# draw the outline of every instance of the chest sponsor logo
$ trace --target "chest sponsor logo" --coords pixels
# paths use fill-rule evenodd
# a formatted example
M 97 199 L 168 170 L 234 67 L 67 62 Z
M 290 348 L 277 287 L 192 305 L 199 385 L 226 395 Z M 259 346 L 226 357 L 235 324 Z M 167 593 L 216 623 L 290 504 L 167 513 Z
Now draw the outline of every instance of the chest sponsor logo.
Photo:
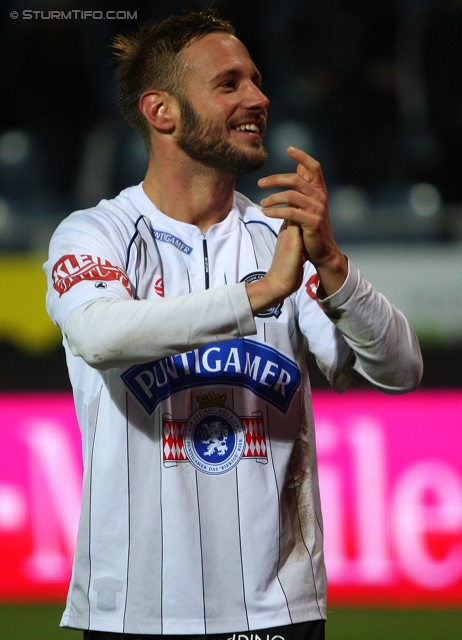
M 295 362 L 283 355 L 274 348 L 246 339 L 239 338 L 231 341 L 213 343 L 199 349 L 148 363 L 132 366 L 121 375 L 123 382 L 137 399 L 149 415 L 153 413 L 158 404 L 176 392 L 201 385 L 221 384 L 244 387 L 285 413 L 300 383 L 300 372 Z
M 189 255 L 193 250 L 193 248 L 185 243 L 179 238 L 170 233 L 153 229 L 152 232 L 154 238 L 158 241 L 170 244 L 182 252 Z
M 186 420 L 175 420 L 168 414 L 163 415 L 163 462 L 165 467 L 171 467 L 183 462 L 190 462 L 197 470 L 210 475 L 222 474 L 231 470 L 243 459 L 251 459 L 267 464 L 267 452 L 265 430 L 261 411 L 249 417 L 241 417 L 225 405 L 227 395 L 210 392 L 203 396 L 196 396 L 199 406 Z
M 109 281 L 119 281 L 125 288 L 131 296 L 133 295 L 131 290 L 129 281 L 125 273 L 118 267 L 99 257 L 84 254 L 82 255 L 64 255 L 54 266 L 52 272 L 53 287 L 58 292 L 60 296 L 66 292 L 76 284 L 82 281 L 95 281 L 102 283 Z
M 261 318 L 268 318 L 273 316 L 277 319 L 281 315 L 283 303 L 281 303 L 278 305 L 270 308 L 256 315 Z M 267 273 L 263 271 L 255 271 L 242 278 L 240 282 L 244 282 L 247 284 L 257 281 L 263 278 Z

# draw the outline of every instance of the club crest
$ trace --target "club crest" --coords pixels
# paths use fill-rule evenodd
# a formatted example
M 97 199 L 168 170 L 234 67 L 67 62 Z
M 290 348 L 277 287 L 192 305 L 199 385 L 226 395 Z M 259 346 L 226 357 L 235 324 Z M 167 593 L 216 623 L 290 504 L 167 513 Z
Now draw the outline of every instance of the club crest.
M 281 315 L 283 303 L 281 303 L 278 305 L 270 308 L 256 315 L 261 318 L 268 318 L 273 316 L 277 319 Z M 263 271 L 255 271 L 242 278 L 240 282 L 244 282 L 247 284 L 257 281 L 263 278 L 267 273 Z
M 212 475 L 224 474 L 234 468 L 242 458 L 253 458 L 260 462 L 267 462 L 266 440 L 261 412 L 251 417 L 240 417 L 231 409 L 224 406 L 227 395 L 210 392 L 206 395 L 197 397 L 199 408 L 192 412 L 186 421 L 173 420 L 171 416 L 164 414 L 163 427 L 164 466 L 171 466 L 188 461 L 201 472 Z
M 215 407 L 200 408 L 191 414 L 186 424 L 184 435 L 184 444 L 185 452 L 191 464 L 201 471 L 211 474 L 221 474 L 234 468 L 241 458 L 244 450 L 245 438 L 243 425 L 239 417 L 231 409 Z

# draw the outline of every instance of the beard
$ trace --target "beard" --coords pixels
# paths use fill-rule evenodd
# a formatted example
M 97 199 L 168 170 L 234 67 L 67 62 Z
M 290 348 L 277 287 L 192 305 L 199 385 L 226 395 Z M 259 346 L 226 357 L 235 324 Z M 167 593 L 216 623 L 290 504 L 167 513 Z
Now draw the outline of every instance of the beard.
M 227 137 L 230 128 L 225 129 L 216 123 L 199 115 L 195 110 L 188 98 L 184 96 L 177 96 L 181 113 L 181 128 L 177 141 L 178 147 L 184 151 L 189 157 L 205 166 L 213 169 L 219 173 L 233 176 L 245 174 L 261 169 L 266 162 L 267 154 L 261 141 L 253 140 L 253 149 L 246 151 L 240 149 L 230 143 Z M 264 130 L 265 122 L 261 117 L 261 130 Z M 251 118 L 255 120 L 255 114 L 250 114 Z

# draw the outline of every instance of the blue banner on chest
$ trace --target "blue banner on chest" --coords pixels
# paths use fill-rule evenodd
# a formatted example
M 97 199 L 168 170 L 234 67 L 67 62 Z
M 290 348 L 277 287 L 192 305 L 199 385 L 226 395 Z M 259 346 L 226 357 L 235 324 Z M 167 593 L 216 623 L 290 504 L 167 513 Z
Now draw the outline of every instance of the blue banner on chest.
M 152 414 L 159 403 L 178 391 L 201 385 L 228 385 L 245 387 L 283 412 L 287 411 L 293 396 L 300 384 L 300 371 L 294 362 L 273 348 L 250 340 L 240 338 L 235 340 L 210 344 L 196 350 L 132 367 L 125 371 L 121 376 L 124 383 L 148 413 Z

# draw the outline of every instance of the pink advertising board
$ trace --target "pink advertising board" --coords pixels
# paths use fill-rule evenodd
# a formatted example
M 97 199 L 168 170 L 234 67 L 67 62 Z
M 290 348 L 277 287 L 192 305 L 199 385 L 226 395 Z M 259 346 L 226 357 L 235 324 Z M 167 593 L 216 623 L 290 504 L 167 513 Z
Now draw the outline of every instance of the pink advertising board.
M 0 394 L 0 600 L 35 600 L 44 601 L 64 598 L 69 578 L 78 522 L 82 473 L 80 437 L 71 394 Z
M 340 396 L 331 392 L 317 390 L 314 394 L 314 405 L 329 584 L 329 605 L 420 606 L 462 606 L 462 390 L 423 390 L 404 396 L 387 396 L 374 392 L 352 390 Z M 79 510 L 82 471 L 80 439 L 71 394 L 0 394 L 0 601 L 55 601 L 64 599 L 70 574 Z
M 340 396 L 327 392 L 317 392 L 313 400 L 316 424 L 320 482 L 324 519 L 326 560 L 329 583 L 330 604 L 364 604 L 462 606 L 462 391 L 424 390 L 401 396 L 388 396 L 375 392 L 349 391 Z

